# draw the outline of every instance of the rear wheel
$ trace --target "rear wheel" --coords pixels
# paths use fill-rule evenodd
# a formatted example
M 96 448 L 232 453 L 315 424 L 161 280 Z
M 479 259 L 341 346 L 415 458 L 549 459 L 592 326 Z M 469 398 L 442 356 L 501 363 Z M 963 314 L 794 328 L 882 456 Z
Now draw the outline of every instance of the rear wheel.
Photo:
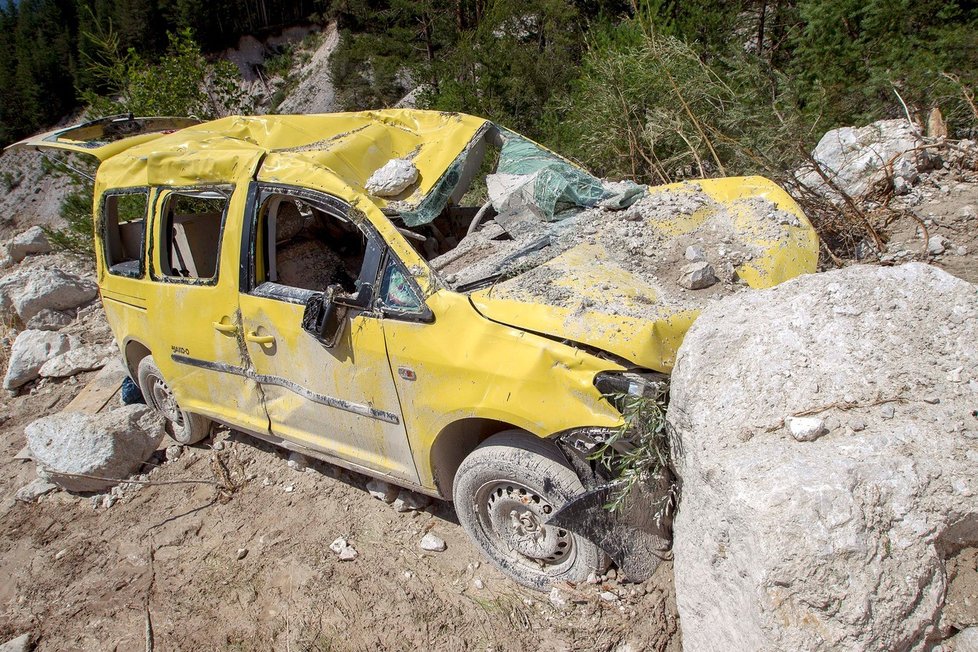
M 601 573 L 607 566 L 607 556 L 593 543 L 564 529 L 547 525 L 550 516 L 572 498 L 584 491 L 583 485 L 554 445 L 521 431 L 508 431 L 494 436 L 483 443 L 463 461 L 455 477 L 453 493 L 455 508 L 461 525 L 494 564 L 520 584 L 539 590 L 547 590 L 554 581 L 584 582 L 590 573 Z
M 152 356 L 147 356 L 140 361 L 137 372 L 138 384 L 147 404 L 161 412 L 169 422 L 168 434 L 178 443 L 185 445 L 195 444 L 209 436 L 211 422 L 206 418 L 181 409 L 178 405 L 171 390 L 166 383 Z

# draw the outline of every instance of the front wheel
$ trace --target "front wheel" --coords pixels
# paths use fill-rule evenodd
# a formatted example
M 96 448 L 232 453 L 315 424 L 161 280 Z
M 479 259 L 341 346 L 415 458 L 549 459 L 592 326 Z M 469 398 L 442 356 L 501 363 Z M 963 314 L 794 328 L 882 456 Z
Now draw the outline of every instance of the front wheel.
M 548 590 L 554 581 L 584 582 L 591 573 L 600 574 L 607 566 L 607 556 L 595 544 L 562 528 L 547 525 L 550 516 L 571 499 L 585 490 L 580 480 L 553 444 L 520 431 L 506 431 L 485 441 L 462 462 L 454 480 L 453 497 L 459 522 L 488 558 L 507 575 L 519 583 L 536 590 Z
M 197 443 L 208 436 L 211 423 L 207 418 L 181 409 L 151 355 L 140 360 L 137 371 L 138 384 L 147 404 L 161 412 L 169 422 L 168 434 L 179 444 L 188 445 Z

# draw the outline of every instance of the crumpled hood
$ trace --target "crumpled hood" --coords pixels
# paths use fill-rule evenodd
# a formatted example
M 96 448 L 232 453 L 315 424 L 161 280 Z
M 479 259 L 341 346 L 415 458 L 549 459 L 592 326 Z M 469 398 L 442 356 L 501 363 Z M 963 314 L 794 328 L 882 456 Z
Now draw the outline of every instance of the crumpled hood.
M 759 177 L 708 180 L 649 189 L 652 199 L 660 192 L 666 203 L 687 192 L 707 196 L 709 200 L 690 213 L 669 210 L 670 206 L 645 200 L 635 215 L 616 216 L 607 229 L 632 229 L 607 237 L 600 231 L 540 265 L 469 295 L 473 305 L 483 316 L 500 323 L 590 346 L 613 354 L 642 367 L 669 373 L 684 336 L 702 310 L 726 296 L 747 288 L 766 288 L 817 268 L 818 238 L 796 203 L 774 183 Z M 678 282 L 684 268 L 693 263 L 688 258 L 691 247 L 700 249 L 721 280 L 706 289 L 689 290 Z M 629 239 L 630 233 L 647 235 L 645 240 Z

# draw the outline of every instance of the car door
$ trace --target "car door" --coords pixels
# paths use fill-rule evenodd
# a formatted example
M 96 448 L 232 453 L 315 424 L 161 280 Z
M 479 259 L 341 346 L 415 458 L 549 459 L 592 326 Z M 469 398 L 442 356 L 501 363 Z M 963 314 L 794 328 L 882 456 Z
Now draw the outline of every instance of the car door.
M 210 187 L 180 188 L 159 188 L 155 195 L 153 224 L 149 247 L 151 291 L 146 293 L 146 311 L 152 326 L 151 352 L 181 408 L 233 425 L 262 432 L 267 429 L 267 419 L 260 402 L 257 384 L 248 378 L 239 344 L 240 327 L 237 314 L 238 253 L 237 238 L 225 235 L 239 230 L 248 187 L 217 185 Z
M 348 308 L 335 341 L 330 346 L 302 328 L 306 303 L 332 285 L 338 294 L 367 296 L 373 293 L 383 248 L 380 238 L 365 224 L 352 216 L 347 203 L 324 194 L 287 187 L 257 184 L 253 190 L 251 220 L 243 238 L 243 270 L 247 271 L 239 298 L 245 345 L 254 376 L 261 385 L 272 434 L 370 470 L 415 484 L 418 479 L 387 357 L 383 320 L 370 301 Z

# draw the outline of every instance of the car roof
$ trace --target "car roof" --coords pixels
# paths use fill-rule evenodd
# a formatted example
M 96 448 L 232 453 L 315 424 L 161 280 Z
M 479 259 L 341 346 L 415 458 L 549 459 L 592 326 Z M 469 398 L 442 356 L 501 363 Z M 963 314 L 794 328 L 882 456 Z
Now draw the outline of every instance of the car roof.
M 484 119 L 464 114 L 404 109 L 310 115 L 231 116 L 182 129 L 134 145 L 106 158 L 99 167 L 97 183 L 102 189 L 152 185 L 171 186 L 190 186 L 232 183 L 254 177 L 264 181 L 301 185 L 349 196 L 361 194 L 369 176 L 392 158 L 410 158 L 419 171 L 419 180 L 410 197 L 424 197 L 468 145 L 490 124 Z M 374 201 L 382 206 L 385 202 L 374 197 Z

